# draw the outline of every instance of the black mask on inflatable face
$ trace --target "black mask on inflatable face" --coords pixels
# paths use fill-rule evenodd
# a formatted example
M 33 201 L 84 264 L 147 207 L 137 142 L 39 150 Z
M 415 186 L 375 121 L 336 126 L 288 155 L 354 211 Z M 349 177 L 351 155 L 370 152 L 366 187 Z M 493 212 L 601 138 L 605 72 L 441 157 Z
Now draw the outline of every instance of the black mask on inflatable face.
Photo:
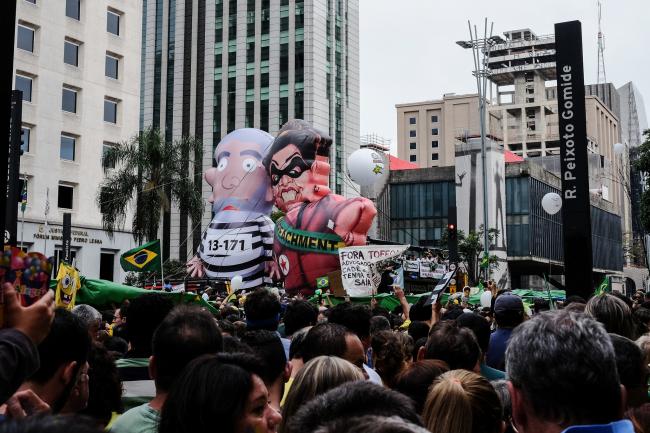
M 283 176 L 288 176 L 295 179 L 302 175 L 305 171 L 309 170 L 309 166 L 303 159 L 300 155 L 296 155 L 284 169 L 279 169 L 276 165 L 272 163 L 270 168 L 272 185 L 274 186 L 278 184 Z

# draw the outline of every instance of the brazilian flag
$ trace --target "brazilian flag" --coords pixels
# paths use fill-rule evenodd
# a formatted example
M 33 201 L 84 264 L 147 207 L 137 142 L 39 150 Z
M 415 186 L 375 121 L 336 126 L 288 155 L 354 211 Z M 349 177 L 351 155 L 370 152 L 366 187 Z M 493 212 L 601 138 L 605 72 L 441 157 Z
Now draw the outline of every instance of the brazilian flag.
M 120 261 L 121 266 L 124 271 L 144 272 L 153 271 L 160 271 L 162 267 L 160 240 L 156 240 L 126 252 L 121 256 Z

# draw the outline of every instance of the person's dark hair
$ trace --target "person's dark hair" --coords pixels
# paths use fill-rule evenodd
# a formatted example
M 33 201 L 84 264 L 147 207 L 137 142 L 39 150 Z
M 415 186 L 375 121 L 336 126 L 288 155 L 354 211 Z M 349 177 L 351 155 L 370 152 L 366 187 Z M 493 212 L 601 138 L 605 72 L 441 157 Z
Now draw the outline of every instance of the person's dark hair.
M 382 316 L 386 318 L 389 322 L 392 330 L 394 323 L 394 314 L 392 314 L 389 310 L 385 308 L 380 306 L 377 306 L 371 310 L 371 313 L 372 317 L 378 316 Z M 396 310 L 399 310 L 399 314 L 403 313 L 402 312 L 402 307 L 401 305 L 396 307 L 395 306 Z
M 470 329 L 473 333 L 483 354 L 487 353 L 490 337 L 490 326 L 486 319 L 475 313 L 464 313 L 456 319 L 456 323 L 461 327 Z
M 613 345 L 603 326 L 591 317 L 564 310 L 540 313 L 513 330 L 506 351 L 505 362 L 509 380 L 516 389 L 520 390 L 531 412 L 538 418 L 564 426 L 583 424 L 605 424 L 619 419 L 621 393 Z
M 160 324 L 153 335 L 152 350 L 156 368 L 156 375 L 155 382 L 158 389 L 168 391 L 184 367 L 192 360 L 204 354 L 215 354 L 223 350 L 222 336 L 215 321 L 209 313 L 196 306 L 184 305 L 179 305 L 172 310 Z
M 85 407 L 79 414 L 90 416 L 102 425 L 107 425 L 111 419 L 113 413 L 123 413 L 123 408 L 121 399 L 122 393 L 122 385 L 114 359 L 106 348 L 98 344 L 93 344 L 88 361 L 89 365 L 88 376 L 89 395 L 86 409 Z
M 171 299 L 159 293 L 148 293 L 131 300 L 128 309 L 128 317 L 126 325 L 129 342 L 131 343 L 131 350 L 127 353 L 127 357 L 134 358 L 138 357 L 145 358 L 151 355 L 151 345 L 154 332 L 158 326 L 173 307 Z
M 396 390 L 409 397 L 415 402 L 417 412 L 421 415 L 428 393 L 429 389 L 434 380 L 443 373 L 450 370 L 444 361 L 428 359 L 414 362 L 410 364 L 396 376 L 392 389 Z
M 278 135 L 275 139 L 270 149 L 262 161 L 267 173 L 269 172 L 273 155 L 281 150 L 291 144 L 295 145 L 301 152 L 303 160 L 311 167 L 316 155 L 329 156 L 329 149 L 332 143 L 331 137 L 309 125 L 299 123 L 298 121 L 308 123 L 296 118 L 291 124 L 285 124 Z
M 637 339 L 636 332 L 636 325 L 630 307 L 624 302 L 615 296 L 605 293 L 605 294 L 594 296 L 588 302 L 585 309 L 585 313 L 591 316 L 604 325 L 605 329 L 610 333 L 618 334 L 633 340 Z
M 301 407 L 287 423 L 287 427 L 283 433 L 299 433 L 316 431 L 320 427 L 334 421 L 343 422 L 345 419 L 367 415 L 392 416 L 398 416 L 418 426 L 422 425 L 412 400 L 400 393 L 366 381 L 358 381 L 343 384 L 311 400 Z
M 9 419 L 0 423 L 0 433 L 101 433 L 103 430 L 97 425 L 96 421 L 84 416 L 66 415 L 36 415 L 27 417 L 23 419 Z
M 420 321 L 425 322 L 431 320 L 432 314 L 432 304 L 426 305 L 425 304 L 427 300 L 427 296 L 421 296 L 416 303 L 411 306 L 409 314 L 409 318 L 413 321 Z
M 364 416 L 334 420 L 319 428 L 313 433 L 430 433 L 424 428 L 405 420 L 398 416 L 394 416 L 388 417 L 380 415 L 368 415 Z
M 229 320 L 223 319 L 217 321 L 217 324 L 223 335 L 224 334 L 228 334 L 232 336 L 235 334 L 235 328 L 233 324 Z
M 260 360 L 253 355 L 240 353 L 227 354 L 223 353 L 215 355 L 204 355 L 191 361 L 183 370 L 177 381 L 173 385 L 162 408 L 158 433 L 210 433 L 215 431 L 215 422 L 219 423 L 217 431 L 234 432 L 238 421 L 242 419 L 248 398 L 253 386 L 253 374 L 261 376 Z
M 625 386 L 627 393 L 627 407 L 635 407 L 648 402 L 648 368 L 645 362 L 644 355 L 640 348 L 633 341 L 619 335 L 609 333 L 615 353 L 617 369 L 619 376 L 620 383 Z
M 341 325 L 345 327 L 350 331 L 358 336 L 362 341 L 367 340 L 370 336 L 370 322 L 372 314 L 368 306 L 357 304 L 352 304 L 348 302 L 344 302 L 337 305 L 330 309 L 328 320 L 329 322 Z
M 512 406 L 510 394 L 508 389 L 506 380 L 496 380 L 490 382 L 497 394 L 501 403 L 503 415 L 503 420 L 506 424 L 506 428 L 503 433 L 515 433 L 512 422 Z
M 310 329 L 304 339 L 302 346 L 302 350 L 303 360 L 305 363 L 314 358 L 321 355 L 343 357 L 347 349 L 346 339 L 347 329 L 340 325 L 333 323 L 319 323 Z
M 381 331 L 391 331 L 391 326 L 390 322 L 386 317 L 382 316 L 373 316 L 370 321 L 370 334 L 371 336 Z
M 582 297 L 577 295 L 572 295 L 568 297 L 567 297 L 564 303 L 565 307 L 572 303 L 586 304 L 587 301 Z
M 245 353 L 254 354 L 253 350 L 246 344 L 241 341 L 240 338 L 229 335 L 223 335 L 223 351 L 226 353 Z
M 240 311 L 235 307 L 231 305 L 227 305 L 220 310 L 220 314 L 222 318 L 232 323 L 236 321 L 240 320 L 241 316 Z
M 112 336 L 104 340 L 103 344 L 106 349 L 111 352 L 117 357 L 122 357 L 127 353 L 128 349 L 128 345 L 127 341 L 122 338 L 116 336 Z
M 504 311 L 495 311 L 494 316 L 497 326 L 501 328 L 514 328 L 519 325 L 524 321 L 524 312 L 522 307 L 522 310 L 513 310 L 509 309 Z
M 544 299 L 537 297 L 539 298 L 534 298 L 533 303 L 533 310 L 535 314 L 537 314 L 543 311 L 549 311 L 550 309 L 550 303 L 548 299 Z
M 618 292 L 612 292 L 611 295 L 619 299 L 625 303 L 630 309 L 633 309 L 633 304 L 634 304 L 633 300 L 629 298 L 623 294 Z
M 275 332 L 264 330 L 256 330 L 252 331 L 246 331 L 241 337 L 241 341 L 249 346 L 253 351 L 263 362 L 263 372 L 261 377 L 267 385 L 274 383 L 277 379 L 281 378 L 285 370 L 287 359 L 281 339 Z
M 452 306 L 441 316 L 440 320 L 443 321 L 451 321 L 456 320 L 459 316 L 463 314 L 464 310 L 461 306 Z
M 646 403 L 640 406 L 628 409 L 623 418 L 630 420 L 634 427 L 634 431 L 638 433 L 645 433 L 650 432 L 650 403 Z
M 412 357 L 413 360 L 417 360 L 420 349 L 426 345 L 428 338 L 429 337 L 422 337 L 415 341 L 413 350 Z
M 76 362 L 77 371 L 87 362 L 91 346 L 91 339 L 82 320 L 64 308 L 56 308 L 53 321 L 48 335 L 38 346 L 40 365 L 39 369 L 31 376 L 30 380 L 39 384 L 44 384 L 53 377 L 58 369 L 65 363 Z
M 410 357 L 411 353 L 405 353 L 401 340 L 396 333 L 389 331 L 381 331 L 372 335 L 371 342 L 373 361 L 374 367 L 385 385 L 392 388 L 396 376 L 404 367 L 406 362 Z
M 303 328 L 293 333 L 291 340 L 289 351 L 289 360 L 298 359 L 303 359 L 303 348 L 304 340 L 310 328 Z
M 650 309 L 642 307 L 640 307 L 634 311 L 634 315 L 637 320 L 643 324 L 647 326 L 650 322 Z
M 271 331 L 277 331 L 280 319 L 281 307 L 278 297 L 269 290 L 265 288 L 258 288 L 247 296 L 244 305 L 244 309 L 246 317 L 247 330 L 265 329 Z
M 413 339 L 416 343 L 420 338 L 427 338 L 429 333 L 430 329 L 429 325 L 425 322 L 421 321 L 412 321 L 409 325 L 408 329 L 408 333 Z
M 425 359 L 439 359 L 446 362 L 452 370 L 458 369 L 473 370 L 480 358 L 480 349 L 476 339 L 472 331 L 466 328 L 461 327 L 454 321 L 443 321 L 435 324 L 431 329 L 430 335 L 425 346 Z
M 291 336 L 297 331 L 305 327 L 315 325 L 318 318 L 318 308 L 310 302 L 305 300 L 294 300 L 286 306 L 286 308 L 283 319 L 286 336 Z

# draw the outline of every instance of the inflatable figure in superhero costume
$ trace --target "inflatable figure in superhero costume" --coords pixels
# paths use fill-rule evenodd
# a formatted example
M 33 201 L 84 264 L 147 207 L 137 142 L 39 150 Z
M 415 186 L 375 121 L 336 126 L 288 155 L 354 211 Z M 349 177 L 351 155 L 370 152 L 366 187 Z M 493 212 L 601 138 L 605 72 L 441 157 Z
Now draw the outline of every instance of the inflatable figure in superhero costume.
M 270 134 L 250 127 L 233 131 L 222 139 L 215 150 L 214 157 L 217 166 L 206 170 L 205 179 L 211 186 L 213 191 L 210 199 L 214 216 L 203 236 L 202 242 L 195 257 L 188 262 L 188 273 L 195 277 L 209 276 L 207 277 L 230 279 L 239 275 L 243 280 L 243 288 L 250 289 L 271 281 L 264 276 L 271 271 L 275 264 L 272 258 L 273 233 L 274 225 L 269 216 L 273 202 L 270 180 L 262 164 L 262 160 L 274 140 Z
M 328 162 L 332 139 L 302 120 L 291 120 L 281 129 L 264 161 L 264 165 L 271 180 L 276 207 L 285 212 L 285 216 L 276 223 L 273 254 L 277 264 L 277 277 L 282 278 L 288 295 L 299 293 L 309 295 L 313 293 L 316 283 L 316 279 L 340 268 L 338 249 L 343 246 L 366 245 L 366 235 L 376 214 L 376 210 L 372 202 L 365 198 L 346 199 L 329 191 L 328 184 L 330 166 Z

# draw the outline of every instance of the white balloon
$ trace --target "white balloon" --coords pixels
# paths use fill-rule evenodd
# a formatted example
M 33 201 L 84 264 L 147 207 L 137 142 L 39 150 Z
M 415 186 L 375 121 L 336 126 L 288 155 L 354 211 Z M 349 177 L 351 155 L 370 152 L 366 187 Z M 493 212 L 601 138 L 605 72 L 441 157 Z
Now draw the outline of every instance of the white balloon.
M 481 294 L 480 299 L 480 303 L 482 307 L 490 307 L 491 305 L 492 293 L 488 290 L 487 290 L 482 293 Z
M 616 155 L 621 155 L 623 154 L 625 150 L 625 145 L 622 143 L 618 142 L 613 145 L 613 150 Z
M 231 280 L 231 289 L 232 293 L 236 292 L 242 289 L 243 287 L 243 280 L 242 276 L 236 275 L 238 276 L 234 276 Z
M 562 199 L 560 195 L 554 192 L 551 192 L 544 195 L 541 202 L 542 206 L 546 213 L 553 215 L 560 211 L 562 204 Z
M 348 176 L 355 182 L 363 186 L 369 186 L 374 184 L 383 175 L 385 168 L 384 160 L 378 152 L 371 149 L 365 148 L 357 150 L 350 155 L 347 162 Z

